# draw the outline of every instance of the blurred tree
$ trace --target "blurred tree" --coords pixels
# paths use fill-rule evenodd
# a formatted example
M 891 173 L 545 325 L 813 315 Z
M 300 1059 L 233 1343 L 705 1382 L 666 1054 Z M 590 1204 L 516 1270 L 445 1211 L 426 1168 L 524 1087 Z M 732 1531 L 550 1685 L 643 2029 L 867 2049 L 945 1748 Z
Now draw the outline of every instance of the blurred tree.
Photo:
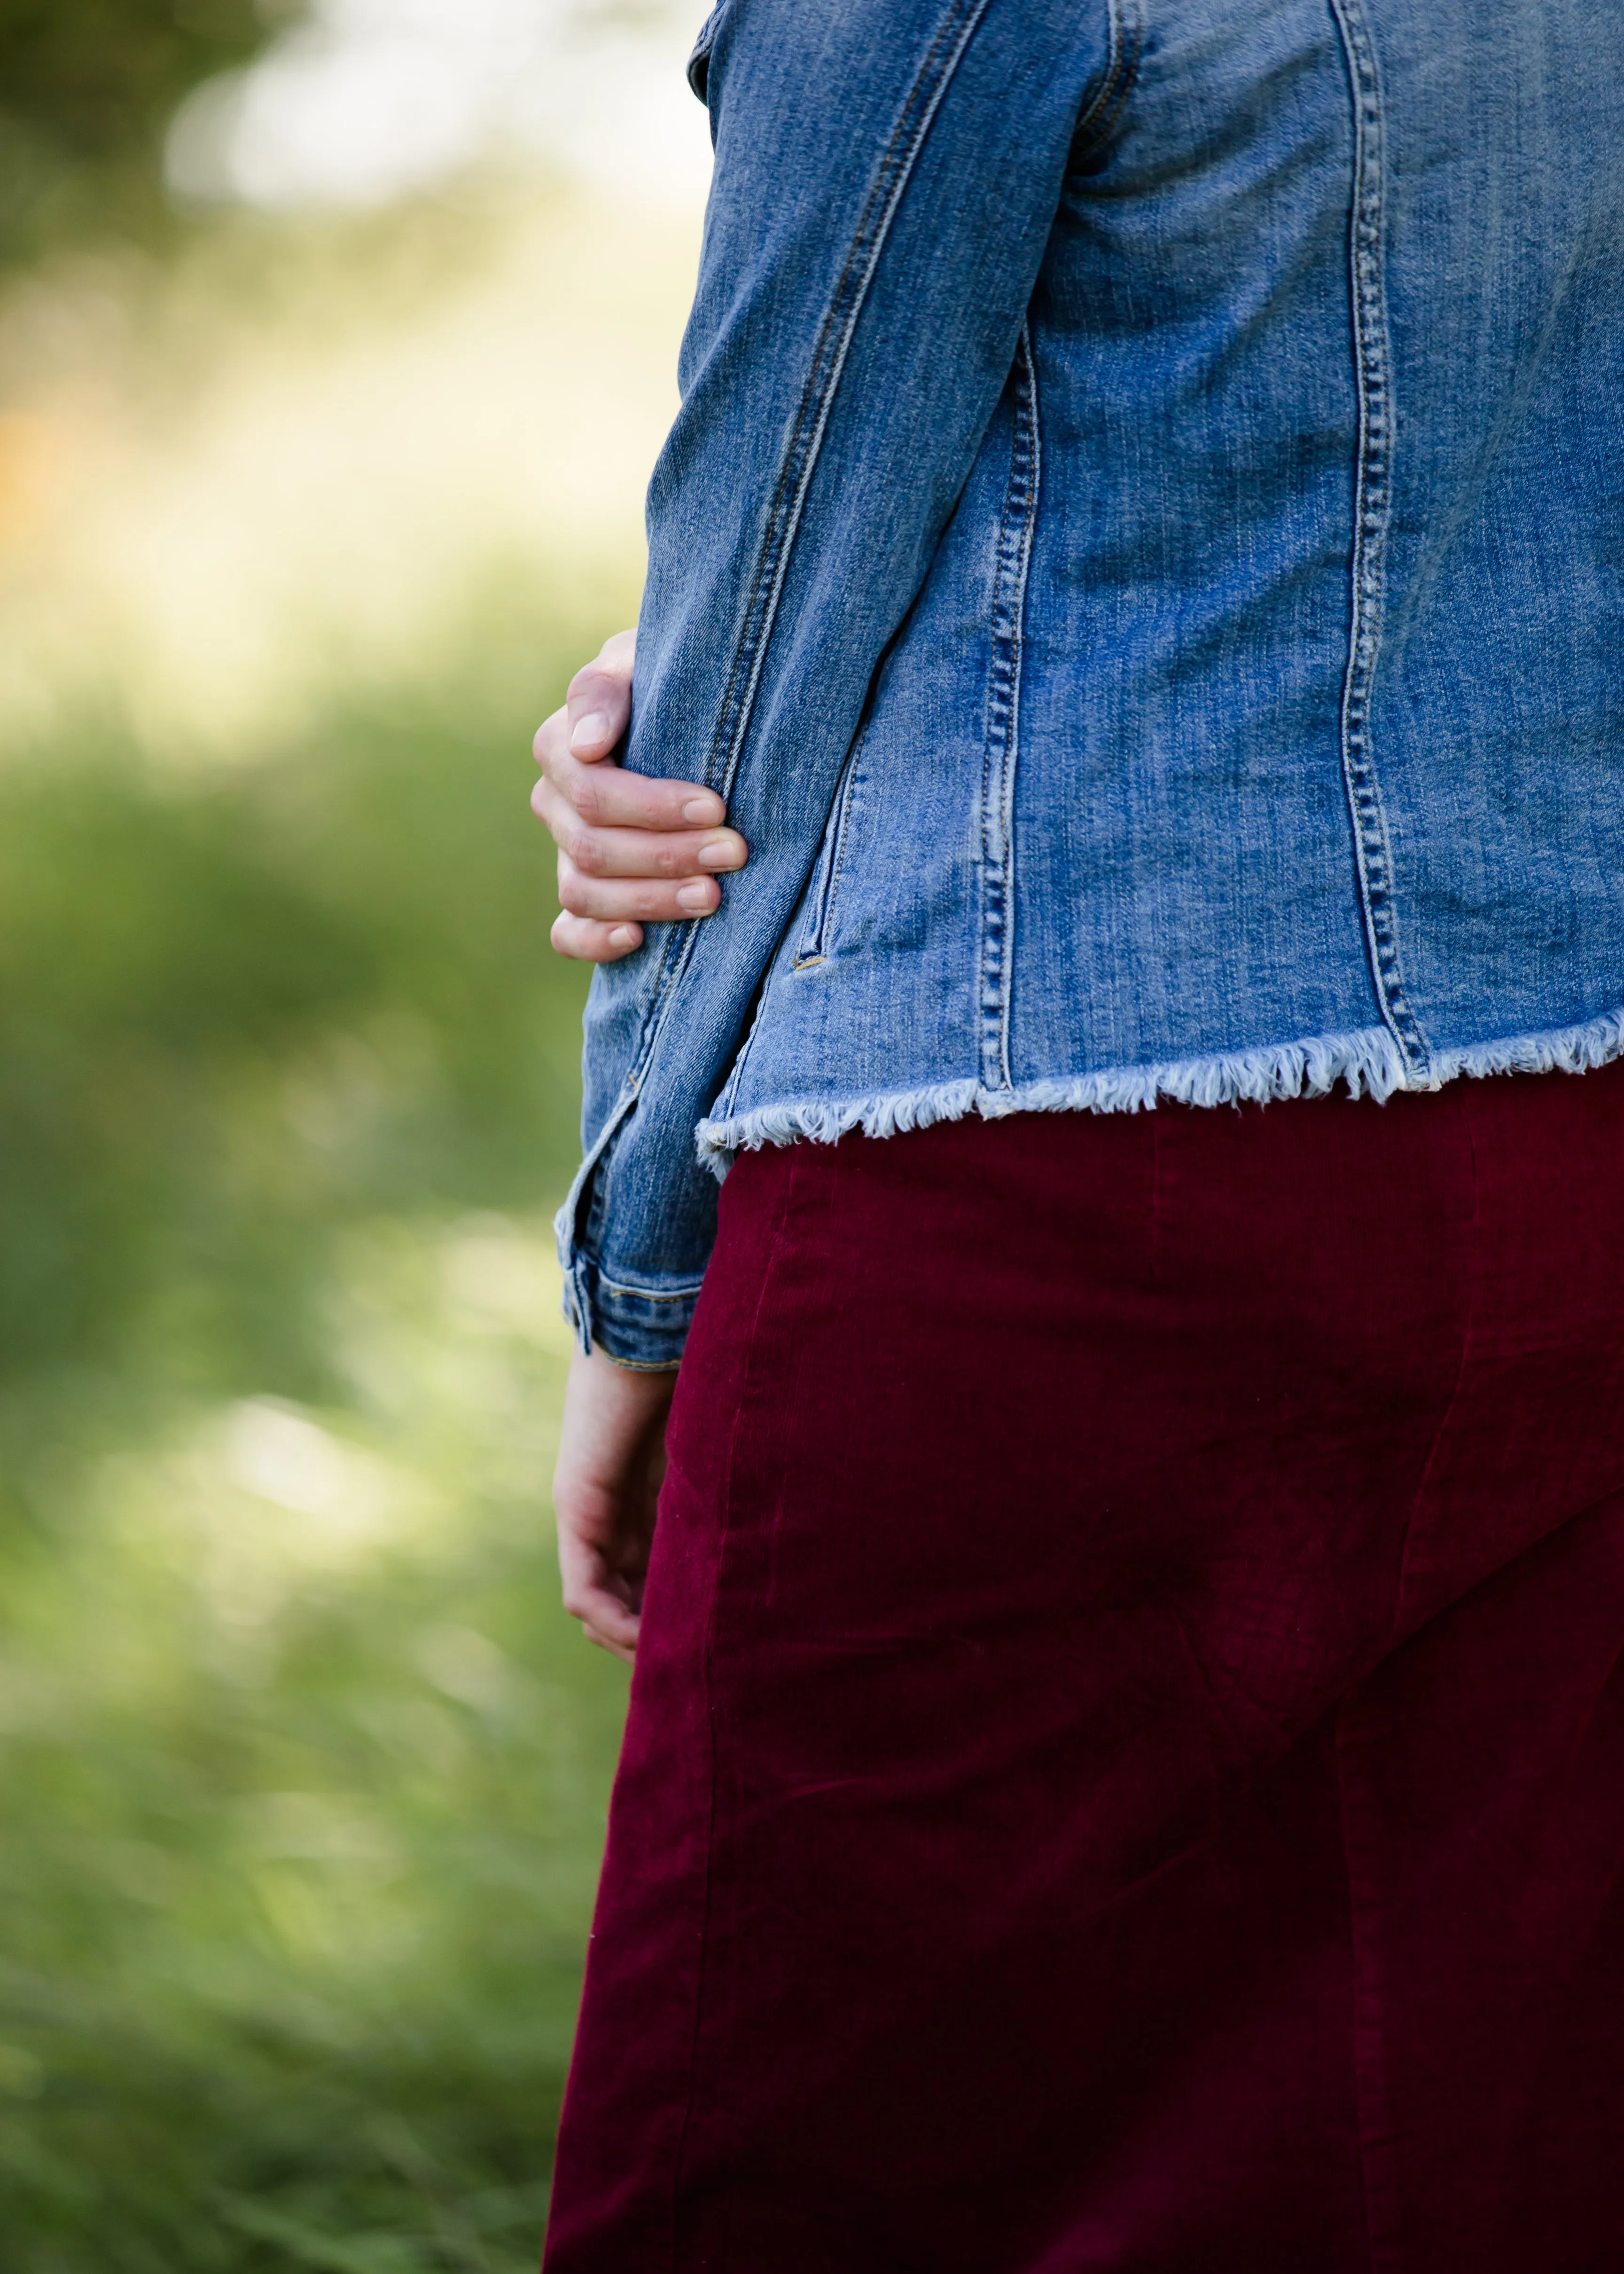
M 181 99 L 198 81 L 252 55 L 299 6 L 265 7 L 252 0 L 0 0 L 0 262 L 26 259 L 65 236 L 93 230 L 145 236 L 162 225 L 164 214 L 161 167 L 163 131 Z

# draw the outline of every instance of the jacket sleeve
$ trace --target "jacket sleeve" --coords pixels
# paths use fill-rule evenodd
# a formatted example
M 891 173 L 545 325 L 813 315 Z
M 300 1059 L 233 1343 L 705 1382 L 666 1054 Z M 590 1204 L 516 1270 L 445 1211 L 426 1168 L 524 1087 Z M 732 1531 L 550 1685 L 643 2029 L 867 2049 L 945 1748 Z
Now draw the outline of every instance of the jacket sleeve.
M 735 1057 L 756 990 L 808 876 L 873 673 L 920 587 L 1009 373 L 1075 140 L 1111 112 L 1125 67 L 1113 0 L 724 0 L 703 31 L 690 74 L 710 106 L 717 159 L 695 303 L 680 354 L 681 409 L 655 470 L 648 501 L 650 561 L 639 627 L 628 766 L 645 773 L 703 780 L 720 790 L 752 853 L 712 918 L 650 930 L 640 951 L 595 975 L 586 1016 L 584 1163 L 558 1221 L 568 1308 L 582 1340 L 634 1367 L 677 1362 L 713 1236 L 717 1184 L 698 1160 L 694 1134 Z

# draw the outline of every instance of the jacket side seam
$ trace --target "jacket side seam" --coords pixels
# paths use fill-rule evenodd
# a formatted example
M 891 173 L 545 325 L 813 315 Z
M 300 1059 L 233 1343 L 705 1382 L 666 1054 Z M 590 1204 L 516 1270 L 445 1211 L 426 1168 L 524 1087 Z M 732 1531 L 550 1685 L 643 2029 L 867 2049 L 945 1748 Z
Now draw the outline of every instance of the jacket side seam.
M 825 852 L 814 886 L 811 925 L 804 932 L 791 967 L 797 971 L 823 961 L 833 922 L 843 870 L 858 772 L 868 729 L 866 715 L 843 768 L 826 836 Z
M 1341 710 L 1341 746 L 1368 953 L 1381 1016 L 1402 1054 L 1408 1081 L 1426 1088 L 1432 1081 L 1429 1046 L 1405 993 L 1399 949 L 1388 830 L 1372 750 L 1371 720 L 1373 687 L 1381 637 L 1386 549 L 1391 515 L 1394 416 L 1385 291 L 1385 172 L 1384 120 L 1377 57 L 1361 0 L 1330 0 L 1348 71 L 1353 117 L 1353 171 L 1350 247 L 1350 294 L 1358 420 L 1350 573 L 1351 599 L 1349 652 Z
M 763 1022 L 772 983 L 773 968 L 770 962 L 757 989 L 754 1007 L 743 1043 L 736 1056 L 721 1093 L 711 1111 L 714 1115 L 731 1115 L 758 1034 Z
M 780 467 L 703 779 L 727 799 L 748 731 L 793 547 L 838 386 L 881 252 L 931 124 L 990 0 L 951 0 L 908 90 L 868 188 L 818 336 Z M 658 1042 L 671 997 L 692 954 L 701 925 L 692 921 L 673 928 L 636 1061 L 636 1073 L 646 1068 Z
M 1013 420 L 1009 480 L 998 531 L 991 605 L 991 633 L 980 821 L 981 912 L 978 996 L 979 1056 L 981 1084 L 998 1092 L 1011 1088 L 1010 1037 L 1014 922 L 1013 791 L 1018 758 L 1024 610 L 1041 474 L 1041 443 L 1034 364 L 1029 321 L 1023 324 L 1012 373 Z

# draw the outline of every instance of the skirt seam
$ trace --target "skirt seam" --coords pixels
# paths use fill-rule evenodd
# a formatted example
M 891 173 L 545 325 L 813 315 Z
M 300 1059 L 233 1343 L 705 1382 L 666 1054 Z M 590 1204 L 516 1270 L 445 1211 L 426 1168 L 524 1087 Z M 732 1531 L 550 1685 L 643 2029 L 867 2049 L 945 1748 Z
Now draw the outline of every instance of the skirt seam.
M 680 2262 L 680 2202 L 694 2102 L 710 1939 L 718 1803 L 718 1767 L 712 1664 L 727 1545 L 731 1532 L 738 1449 L 761 1322 L 783 1240 L 794 1183 L 793 1166 L 777 1203 L 740 1377 L 740 1394 L 729 1434 L 721 1534 L 717 1545 L 716 1566 L 701 1653 L 709 1754 L 709 1779 L 698 1951 L 695 1961 L 693 2018 L 682 2111 L 673 2165 L 670 2211 L 671 2268 L 677 2274 Z

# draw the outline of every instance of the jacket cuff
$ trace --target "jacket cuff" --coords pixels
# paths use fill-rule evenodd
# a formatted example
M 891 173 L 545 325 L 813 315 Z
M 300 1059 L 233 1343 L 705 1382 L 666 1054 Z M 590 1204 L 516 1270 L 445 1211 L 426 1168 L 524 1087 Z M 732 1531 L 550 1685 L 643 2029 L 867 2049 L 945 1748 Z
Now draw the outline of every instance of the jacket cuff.
M 639 1286 L 607 1277 L 590 1256 L 577 1249 L 566 1261 L 562 1307 L 583 1352 L 598 1347 L 617 1364 L 636 1371 L 667 1371 L 679 1365 L 702 1284 L 699 1281 Z

